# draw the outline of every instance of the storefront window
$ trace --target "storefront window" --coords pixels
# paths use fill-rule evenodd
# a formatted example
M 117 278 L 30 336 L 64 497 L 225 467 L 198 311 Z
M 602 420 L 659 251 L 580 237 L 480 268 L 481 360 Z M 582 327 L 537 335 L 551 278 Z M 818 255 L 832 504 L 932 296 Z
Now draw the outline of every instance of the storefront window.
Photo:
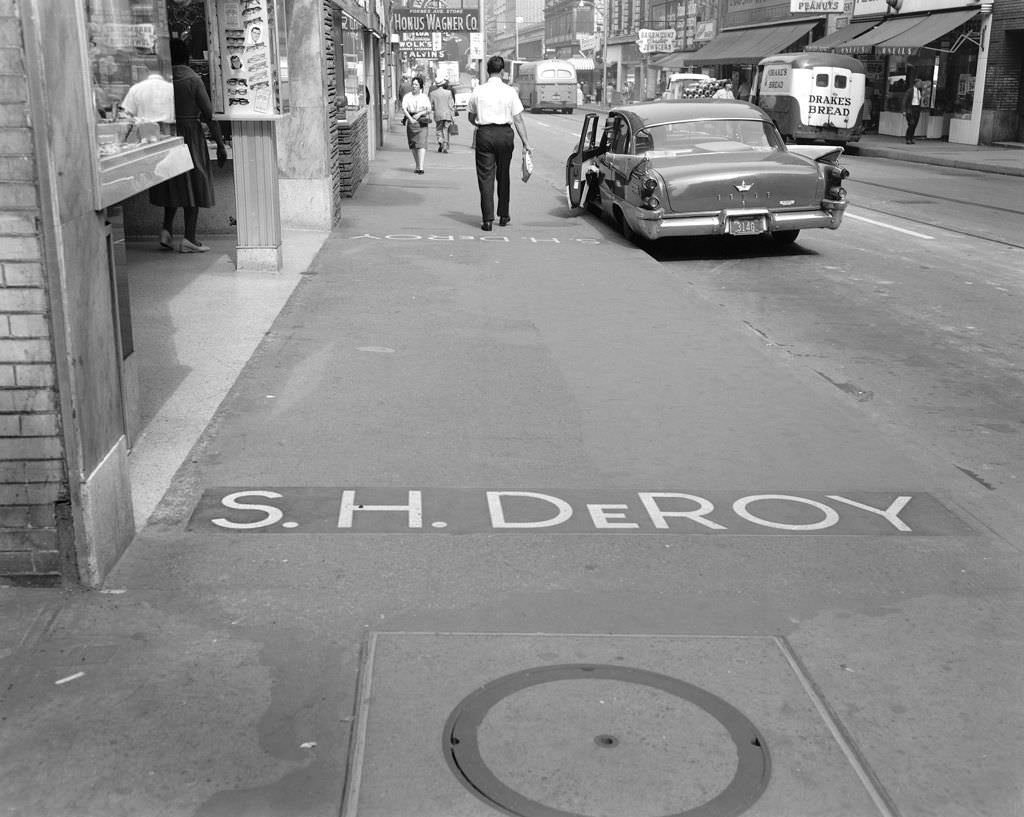
M 916 80 L 923 81 L 921 109 L 935 115 L 949 115 L 956 118 L 971 119 L 978 59 L 978 21 L 970 21 L 910 56 L 889 56 L 886 93 L 886 110 L 902 112 L 904 107 L 904 94 L 909 84 Z
M 343 15 L 342 48 L 342 56 L 344 68 L 344 90 L 349 108 L 360 108 L 367 106 L 367 98 L 365 64 L 365 53 L 362 27 L 360 23 L 347 15 Z
M 165 0 L 86 0 L 89 56 L 93 93 L 93 110 L 96 122 L 97 140 L 101 157 L 115 155 L 128 148 L 162 139 L 160 120 L 173 121 L 173 95 L 169 112 L 163 110 L 163 105 L 144 104 L 135 117 L 124 110 L 124 103 L 132 87 L 149 79 L 171 81 Z M 145 95 L 150 102 L 161 94 L 134 94 L 132 98 Z

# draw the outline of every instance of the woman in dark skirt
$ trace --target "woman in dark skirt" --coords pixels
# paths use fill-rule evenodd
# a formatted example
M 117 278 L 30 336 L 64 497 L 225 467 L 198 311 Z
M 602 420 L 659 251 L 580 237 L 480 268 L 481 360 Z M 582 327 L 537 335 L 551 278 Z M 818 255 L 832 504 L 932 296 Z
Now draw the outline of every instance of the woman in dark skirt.
M 209 251 L 209 246 L 201 243 L 196 236 L 199 207 L 212 208 L 214 201 L 211 164 L 202 122 L 208 123 L 211 135 L 217 144 L 217 162 L 222 167 L 226 159 L 226 149 L 218 124 L 213 118 L 213 109 L 201 77 L 188 66 L 190 53 L 187 45 L 182 40 L 171 40 L 170 45 L 174 91 L 176 132 L 184 141 L 192 157 L 193 169 L 170 179 L 150 189 L 150 202 L 165 209 L 160 239 L 161 247 L 174 249 L 172 236 L 174 219 L 178 206 L 184 210 L 184 236 L 178 249 L 184 253 Z
M 423 91 L 424 78 L 417 76 L 412 79 L 412 90 L 406 94 L 402 101 L 402 107 L 406 117 L 407 141 L 415 162 L 415 173 L 422 175 L 424 171 L 424 165 L 426 152 L 429 121 L 432 108 L 428 95 Z M 420 125 L 418 119 L 425 115 L 428 120 L 428 125 Z

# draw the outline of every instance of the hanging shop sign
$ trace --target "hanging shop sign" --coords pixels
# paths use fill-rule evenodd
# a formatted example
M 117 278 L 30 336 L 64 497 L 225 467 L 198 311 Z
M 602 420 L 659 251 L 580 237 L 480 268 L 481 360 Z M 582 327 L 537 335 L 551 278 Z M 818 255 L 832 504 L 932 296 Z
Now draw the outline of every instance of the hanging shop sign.
M 237 120 L 250 119 L 262 120 L 278 118 L 288 110 L 287 73 L 287 42 L 284 0 L 207 0 L 208 41 L 210 48 L 210 71 L 211 93 L 215 116 L 219 119 Z
M 676 37 L 677 33 L 675 29 L 656 30 L 646 29 L 639 29 L 636 43 L 639 53 L 644 54 L 666 52 L 671 52 L 675 49 Z
M 714 21 L 702 22 L 696 22 L 694 41 L 700 43 L 710 42 L 715 37 L 716 31 L 716 24 Z
M 437 32 L 446 33 L 477 32 L 481 31 L 480 18 L 476 10 L 433 10 L 395 9 L 392 14 L 392 31 L 402 34 L 409 32 Z
M 403 52 L 408 51 L 428 51 L 441 52 L 443 49 L 442 36 L 440 32 L 406 32 L 398 35 L 399 50 Z
M 923 13 L 964 8 L 973 4 L 964 0 L 855 0 L 853 15 L 854 19 L 886 15 L 891 16 Z

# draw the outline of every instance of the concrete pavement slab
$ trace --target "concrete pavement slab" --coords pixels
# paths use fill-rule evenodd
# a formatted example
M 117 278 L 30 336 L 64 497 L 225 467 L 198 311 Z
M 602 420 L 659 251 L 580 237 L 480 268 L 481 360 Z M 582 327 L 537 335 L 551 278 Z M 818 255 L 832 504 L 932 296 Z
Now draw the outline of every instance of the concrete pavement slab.
M 587 817 L 742 814 L 759 817 L 893 814 L 885 796 L 783 640 L 771 638 L 419 633 L 374 633 L 368 642 L 345 812 L 348 817 L 486 817 L 497 809 L 525 817 Z

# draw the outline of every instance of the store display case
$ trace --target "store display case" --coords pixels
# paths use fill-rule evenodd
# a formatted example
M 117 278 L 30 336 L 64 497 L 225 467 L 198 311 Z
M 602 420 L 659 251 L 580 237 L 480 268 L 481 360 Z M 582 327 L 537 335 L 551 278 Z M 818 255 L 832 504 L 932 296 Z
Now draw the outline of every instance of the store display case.
M 207 12 L 211 97 L 216 118 L 226 120 L 270 120 L 279 118 L 288 112 L 288 82 L 286 12 L 284 0 L 207 0 Z
M 87 0 L 86 11 L 89 68 L 92 80 L 92 105 L 94 117 L 95 171 L 95 208 L 103 209 L 192 168 L 191 158 L 183 142 L 158 121 L 132 116 L 123 109 L 123 102 L 133 86 L 157 75 L 170 83 L 170 66 L 165 0 Z

